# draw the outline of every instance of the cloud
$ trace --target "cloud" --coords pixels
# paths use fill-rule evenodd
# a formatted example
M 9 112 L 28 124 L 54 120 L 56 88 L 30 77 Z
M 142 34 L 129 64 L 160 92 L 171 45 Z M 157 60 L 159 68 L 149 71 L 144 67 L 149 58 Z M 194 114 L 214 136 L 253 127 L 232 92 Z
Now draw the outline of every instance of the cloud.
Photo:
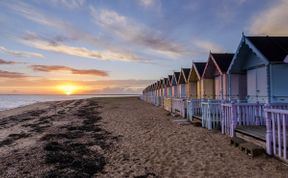
M 61 5 L 70 9 L 74 9 L 82 7 L 85 3 L 87 1 L 83 0 L 51 0 L 49 1 L 56 5 Z
M 98 12 L 95 8 L 91 8 L 91 14 L 95 21 L 98 25 L 119 38 L 123 40 L 139 47 L 144 47 L 150 50 L 164 54 L 169 54 L 168 57 L 175 56 L 181 56 L 186 54 L 187 50 L 183 46 L 178 43 L 174 41 L 169 39 L 159 31 L 151 29 L 140 23 L 138 23 L 126 17 L 121 15 L 114 11 L 110 10 L 101 10 Z
M 224 50 L 224 48 L 219 45 L 214 43 L 210 41 L 204 40 L 194 40 L 193 43 L 193 45 L 197 48 L 199 49 L 197 51 L 200 53 L 208 53 L 209 51 L 216 52 L 223 52 Z
M 42 13 L 42 12 L 30 5 L 22 2 L 19 2 L 14 4 L 8 4 L 7 6 L 15 12 L 23 16 L 23 17 L 39 24 L 55 28 L 64 32 L 65 32 L 65 35 L 59 35 L 52 37 L 48 37 L 51 38 L 47 41 L 54 43 L 62 43 L 66 41 L 73 41 L 78 40 L 76 41 L 84 42 L 85 44 L 89 43 L 98 48 L 105 49 L 109 49 L 109 52 L 102 52 L 102 53 L 113 56 L 116 58 L 121 57 L 117 60 L 122 61 L 135 61 L 136 58 L 138 62 L 151 63 L 146 59 L 142 58 L 138 56 L 129 50 L 125 50 L 122 46 L 114 44 L 108 40 L 101 37 L 97 37 L 71 24 L 66 21 L 60 20 L 56 18 L 53 18 Z M 53 51 L 57 51 L 56 49 Z
M 1 59 L 0 60 L 0 65 L 10 65 L 17 64 L 17 62 L 13 61 L 8 61 Z
M 1 70 L 0 71 L 0 78 L 22 78 L 29 77 L 25 75 L 26 74 L 16 72 L 12 72 Z M 0 86 L 4 86 L 6 85 L 2 85 Z
M 132 87 L 128 88 L 124 87 L 126 88 L 120 87 L 108 87 L 100 89 L 96 90 L 93 90 L 89 91 L 90 93 L 105 94 L 140 94 L 142 92 L 143 88 L 136 88 L 138 87 L 134 88 Z
M 281 0 L 277 2 L 277 3 L 270 7 L 264 10 L 258 14 L 252 19 L 250 29 L 249 27 L 249 32 L 254 35 L 288 35 L 288 9 L 288 1 L 286 0 Z
M 30 34 L 23 37 L 23 43 L 33 47 L 36 48 L 48 51 L 60 53 L 73 56 L 103 60 L 108 61 L 121 61 L 132 62 L 130 61 L 137 62 L 141 62 L 142 59 L 129 53 L 119 53 L 107 50 L 100 51 L 92 50 L 82 47 L 78 47 L 70 46 L 52 41 L 48 41 L 47 39 L 43 39 L 33 34 Z
M 86 70 L 82 69 L 76 69 L 71 67 L 55 65 L 50 65 L 52 66 L 46 65 L 31 65 L 30 67 L 35 71 L 46 72 L 63 71 L 68 71 L 72 73 L 73 74 L 86 75 L 90 75 L 104 77 L 108 76 L 108 73 L 105 71 L 93 69 Z
M 139 2 L 146 7 L 150 7 L 154 5 L 155 4 L 155 0 L 140 0 Z
M 20 57 L 35 58 L 42 58 L 45 57 L 41 54 L 32 52 L 18 51 L 10 50 L 2 46 L 0 46 L 0 52 L 16 57 Z

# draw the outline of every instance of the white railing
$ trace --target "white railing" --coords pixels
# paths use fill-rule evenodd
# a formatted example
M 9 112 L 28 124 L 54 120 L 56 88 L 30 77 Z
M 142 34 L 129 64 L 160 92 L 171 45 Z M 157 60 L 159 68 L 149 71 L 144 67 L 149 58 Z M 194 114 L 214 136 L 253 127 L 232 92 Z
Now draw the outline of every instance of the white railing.
M 185 99 L 177 98 L 172 98 L 172 107 L 171 109 L 172 113 L 175 113 L 179 112 L 179 113 L 182 117 L 186 117 L 185 116 L 186 100 Z
M 235 136 L 235 128 L 238 126 L 256 126 L 265 125 L 266 123 L 264 115 L 264 107 L 274 109 L 283 109 L 287 108 L 288 110 L 288 104 L 286 103 L 275 103 L 271 104 L 255 103 L 224 103 L 226 104 L 222 104 L 222 113 L 221 123 L 222 133 L 225 134 L 230 135 L 231 137 Z
M 288 161 L 287 156 L 287 140 L 288 134 L 287 136 L 288 120 L 288 110 L 278 109 L 265 109 L 266 123 L 266 148 L 267 154 L 276 156 L 283 160 Z
M 191 121 L 193 120 L 193 116 L 201 116 L 202 114 L 201 105 L 201 101 L 203 100 L 199 99 L 191 99 L 187 100 L 187 118 Z
M 209 100 L 206 102 L 201 102 L 202 110 L 202 127 L 209 129 L 207 130 L 216 129 L 220 129 L 221 123 L 221 105 L 222 101 L 220 100 Z
M 222 113 L 223 111 L 221 122 L 222 133 L 225 134 L 230 135 L 231 137 L 235 136 L 235 128 L 238 126 L 265 125 L 264 110 L 264 104 L 258 103 L 224 103 L 226 104 L 222 104 Z

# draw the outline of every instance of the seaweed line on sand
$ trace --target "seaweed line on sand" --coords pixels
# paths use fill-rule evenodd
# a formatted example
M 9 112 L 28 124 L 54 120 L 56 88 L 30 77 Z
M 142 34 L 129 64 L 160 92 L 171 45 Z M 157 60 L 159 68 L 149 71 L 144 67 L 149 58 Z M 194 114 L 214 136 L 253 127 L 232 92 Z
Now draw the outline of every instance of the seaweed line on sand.
M 51 134 L 47 134 L 43 136 L 41 140 L 46 142 L 43 148 L 45 151 L 45 163 L 49 165 L 53 165 L 52 169 L 44 174 L 43 177 L 49 178 L 56 177 L 78 177 L 82 178 L 87 177 L 91 177 L 95 174 L 102 171 L 106 163 L 106 159 L 103 154 L 103 150 L 108 150 L 117 137 L 112 137 L 110 133 L 104 130 L 95 124 L 102 119 L 96 109 L 99 108 L 98 104 L 92 100 L 88 100 L 88 104 L 79 108 L 76 114 L 78 118 L 82 120 L 82 125 L 78 126 L 70 126 L 60 127 L 65 132 Z M 91 149 L 93 146 L 101 149 L 99 150 Z

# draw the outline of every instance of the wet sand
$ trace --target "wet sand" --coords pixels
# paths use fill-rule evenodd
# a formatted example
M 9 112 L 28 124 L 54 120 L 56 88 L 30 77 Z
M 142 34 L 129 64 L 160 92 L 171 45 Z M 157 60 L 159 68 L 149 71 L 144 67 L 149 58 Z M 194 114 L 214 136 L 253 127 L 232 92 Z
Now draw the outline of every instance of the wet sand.
M 288 166 L 277 160 L 265 155 L 252 159 L 236 148 L 229 145 L 229 138 L 216 131 L 209 132 L 208 130 L 190 125 L 179 125 L 172 121 L 179 118 L 172 117 L 165 111 L 132 97 L 128 98 L 102 98 L 56 102 L 42 103 L 9 111 L 0 112 L 0 177 L 134 177 L 140 178 L 151 177 L 288 177 Z

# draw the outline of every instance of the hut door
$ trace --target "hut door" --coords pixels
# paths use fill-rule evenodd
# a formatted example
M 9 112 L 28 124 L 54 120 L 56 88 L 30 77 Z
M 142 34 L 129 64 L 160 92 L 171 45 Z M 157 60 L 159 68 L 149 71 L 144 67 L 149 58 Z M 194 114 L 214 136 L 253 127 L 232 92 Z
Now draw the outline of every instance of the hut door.
M 267 90 L 267 80 L 266 67 L 259 67 L 261 68 L 257 68 L 257 88 L 256 93 L 258 97 L 258 101 L 264 103 L 266 102 L 268 98 L 267 95 L 268 95 Z
M 251 102 L 256 102 L 258 101 L 264 103 L 262 102 L 266 102 L 267 98 L 267 82 L 266 67 L 262 67 L 258 68 L 250 70 L 247 71 L 247 95 L 249 96 L 248 101 Z
M 247 73 L 247 88 L 248 102 L 256 102 L 256 92 L 257 88 L 256 83 L 257 79 L 256 75 L 257 77 L 257 72 L 256 70 L 258 69 L 251 69 L 253 70 L 248 70 Z

